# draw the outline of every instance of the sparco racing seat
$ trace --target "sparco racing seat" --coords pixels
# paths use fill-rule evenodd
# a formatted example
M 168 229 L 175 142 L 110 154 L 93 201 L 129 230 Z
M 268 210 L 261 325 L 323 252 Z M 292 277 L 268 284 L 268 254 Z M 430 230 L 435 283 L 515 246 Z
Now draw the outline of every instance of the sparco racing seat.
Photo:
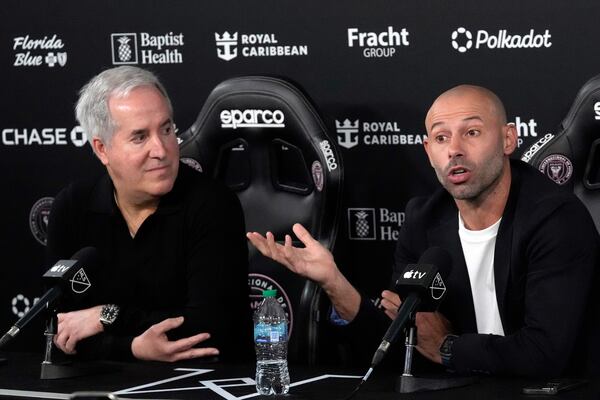
M 537 168 L 558 184 L 575 193 L 588 208 L 598 230 L 600 233 L 600 74 L 585 83 L 578 93 L 571 108 L 559 127 L 555 136 L 549 133 L 528 148 L 523 154 L 522 159 Z M 585 341 L 587 348 L 583 356 L 588 362 L 581 362 L 584 374 L 600 378 L 600 350 L 597 341 L 600 336 L 600 305 L 592 294 L 586 314 L 582 338 L 571 338 L 576 341 Z M 592 290 L 600 285 L 600 265 L 597 265 L 592 286 Z
M 320 243 L 331 250 L 335 241 L 342 180 L 342 165 L 337 149 L 326 133 L 325 127 L 313 106 L 298 88 L 281 79 L 259 76 L 251 76 L 225 80 L 212 91 L 193 125 L 180 136 L 182 160 L 226 183 L 238 196 L 244 210 L 247 230 L 263 233 L 270 230 L 278 240 L 291 233 L 291 226 L 297 222 L 302 223 Z M 251 304 L 255 309 L 263 289 L 278 289 L 278 300 L 288 314 L 290 324 L 289 358 L 297 362 L 314 363 L 317 355 L 318 327 L 321 291 L 315 283 L 295 275 L 284 267 L 264 257 L 250 244 L 249 260 L 251 295 Z
M 590 80 L 580 89 L 570 110 L 559 127 L 555 135 L 549 133 L 528 148 L 523 154 L 521 159 L 533 165 L 555 182 L 572 190 L 582 201 L 587 207 L 594 220 L 596 227 L 600 232 L 600 74 Z

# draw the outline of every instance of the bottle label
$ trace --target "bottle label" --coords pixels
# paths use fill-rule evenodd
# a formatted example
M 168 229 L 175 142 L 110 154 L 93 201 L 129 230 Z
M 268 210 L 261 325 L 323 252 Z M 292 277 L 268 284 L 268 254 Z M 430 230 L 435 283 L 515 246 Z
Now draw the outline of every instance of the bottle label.
M 255 325 L 254 332 L 254 338 L 255 342 L 260 343 L 276 343 L 287 340 L 287 324 L 283 323 L 272 325 L 263 323 L 259 323 Z

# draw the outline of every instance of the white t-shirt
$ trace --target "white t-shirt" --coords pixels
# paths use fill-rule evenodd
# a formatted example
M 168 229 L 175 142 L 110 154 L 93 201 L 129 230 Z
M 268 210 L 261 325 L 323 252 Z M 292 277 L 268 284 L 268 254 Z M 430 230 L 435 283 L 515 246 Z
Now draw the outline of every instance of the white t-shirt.
M 459 235 L 468 271 L 474 304 L 478 333 L 483 334 L 494 334 L 504 336 L 504 331 L 500 317 L 496 295 L 494 271 L 494 259 L 496 239 L 501 219 L 489 227 L 475 232 L 466 228 L 459 212 Z

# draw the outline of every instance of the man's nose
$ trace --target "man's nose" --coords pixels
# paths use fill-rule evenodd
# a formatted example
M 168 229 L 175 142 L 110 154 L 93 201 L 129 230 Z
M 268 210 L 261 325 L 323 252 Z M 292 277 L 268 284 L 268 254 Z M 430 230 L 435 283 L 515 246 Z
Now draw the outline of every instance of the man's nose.
M 464 151 L 462 139 L 460 135 L 452 135 L 450 139 L 450 142 L 448 148 L 448 155 L 450 159 L 461 156 L 464 156 Z
M 166 148 L 165 144 L 161 135 L 152 135 L 150 142 L 150 157 L 162 159 L 166 156 Z

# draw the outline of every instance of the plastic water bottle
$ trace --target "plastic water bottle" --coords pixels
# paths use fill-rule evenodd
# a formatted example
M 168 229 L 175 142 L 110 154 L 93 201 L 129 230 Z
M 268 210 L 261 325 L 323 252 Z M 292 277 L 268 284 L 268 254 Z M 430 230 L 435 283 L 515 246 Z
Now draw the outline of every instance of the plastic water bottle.
M 287 394 L 289 390 L 290 380 L 287 362 L 287 346 L 288 338 L 287 319 L 284 311 L 275 298 L 277 290 L 266 290 L 262 292 L 264 299 L 254 314 L 254 339 L 257 358 L 256 375 L 256 384 L 257 392 L 262 395 L 274 395 Z

